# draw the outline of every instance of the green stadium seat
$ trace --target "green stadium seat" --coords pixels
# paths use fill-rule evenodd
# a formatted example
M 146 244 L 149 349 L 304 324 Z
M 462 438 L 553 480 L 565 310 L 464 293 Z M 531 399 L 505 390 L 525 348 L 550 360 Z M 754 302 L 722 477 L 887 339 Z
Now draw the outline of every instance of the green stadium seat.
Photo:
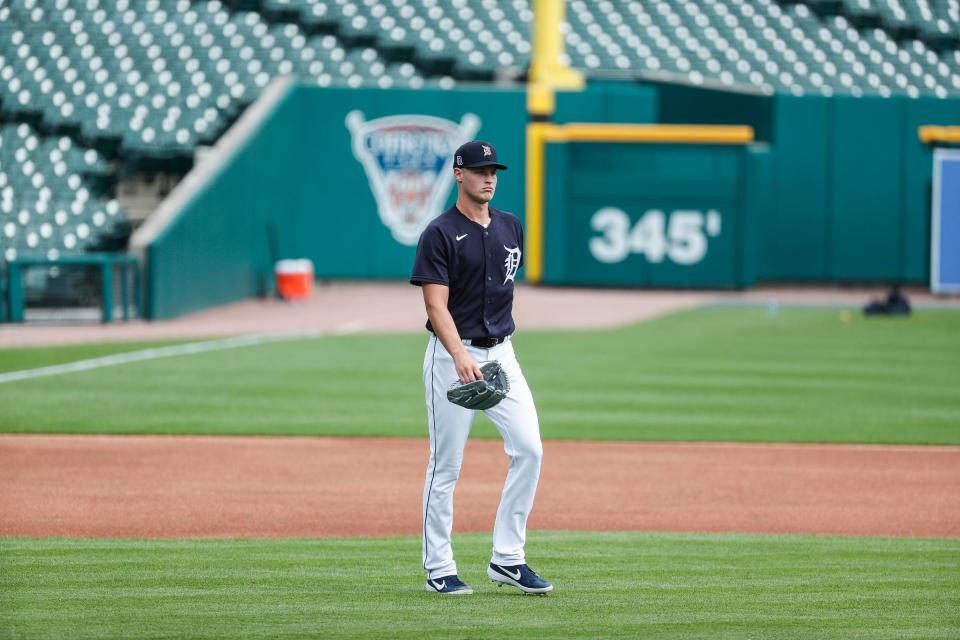
M 458 81 L 521 76 L 531 63 L 532 0 L 250 0 L 230 4 L 214 0 L 18 0 L 0 3 L 0 122 L 40 122 L 39 128 L 7 123 L 0 130 L 0 234 L 5 248 L 72 251 L 95 245 L 98 234 L 108 233 L 124 217 L 98 195 L 115 170 L 93 147 L 116 148 L 124 158 L 190 158 L 199 144 L 211 144 L 274 78 L 287 75 L 317 86 L 449 88 Z M 840 0 L 793 2 L 770 0 L 569 0 L 561 32 L 566 45 L 565 61 L 592 78 L 632 78 L 757 89 L 766 93 L 937 96 L 960 96 L 960 0 Z
M 97 195 L 89 178 L 109 173 L 109 168 L 96 150 L 78 147 L 69 136 L 44 137 L 26 123 L 0 125 L 0 236 L 3 240 L 3 259 L 14 259 L 19 252 L 42 253 L 50 257 L 81 251 L 97 240 L 98 234 L 90 219 L 94 211 L 110 211 L 110 215 L 103 213 L 100 228 L 104 233 L 125 220 L 125 216 L 117 203 Z
M 7 18 L 0 29 L 0 48 L 5 62 L 0 67 L 0 100 L 7 111 L 39 114 L 51 125 L 77 127 L 89 138 L 119 139 L 124 148 L 141 154 L 190 153 L 198 143 L 211 141 L 275 76 L 292 75 L 326 86 L 377 85 L 387 64 L 376 52 L 344 66 L 322 54 L 341 46 L 334 35 L 335 46 L 322 51 L 312 50 L 307 36 L 297 24 L 270 25 L 258 11 L 229 11 L 219 2 L 191 2 L 187 0 L 150 0 L 140 3 L 87 0 L 83 10 L 60 3 L 25 0 L 3 10 Z M 417 73 L 409 77 L 391 77 L 386 84 L 417 84 Z M 148 121 L 134 109 L 143 105 L 157 119 Z M 196 118 L 198 108 L 205 116 Z
M 820 16 L 806 3 L 794 3 L 784 6 L 769 1 L 719 0 L 642 3 L 628 0 L 621 3 L 573 1 L 568 4 L 568 26 L 564 32 L 569 62 L 594 77 L 621 74 L 624 70 L 699 84 L 707 82 L 758 87 L 766 91 L 783 91 L 801 94 L 810 92 L 890 95 L 894 93 L 947 95 L 954 90 L 954 70 L 928 58 L 927 62 L 940 70 L 935 75 L 913 68 L 913 79 L 905 75 L 896 85 L 887 84 L 876 70 L 887 54 L 872 48 L 867 40 L 868 28 L 863 30 L 843 16 Z M 857 4 L 852 0 L 849 8 L 880 12 L 872 3 Z

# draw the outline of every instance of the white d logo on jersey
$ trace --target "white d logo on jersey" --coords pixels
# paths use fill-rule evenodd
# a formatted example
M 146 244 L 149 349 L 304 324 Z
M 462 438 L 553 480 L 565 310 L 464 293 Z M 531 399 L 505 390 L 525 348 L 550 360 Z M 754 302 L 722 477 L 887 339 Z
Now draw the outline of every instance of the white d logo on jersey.
M 504 249 L 506 249 L 507 253 L 505 260 L 506 276 L 503 285 L 508 281 L 513 281 L 520 264 L 521 254 L 519 247 L 511 248 L 504 245 Z
M 465 114 L 459 123 L 436 117 L 421 115 L 394 115 L 367 121 L 361 111 L 351 111 L 346 118 L 346 124 L 352 135 L 353 153 L 364 169 L 377 204 L 379 216 L 398 242 L 405 245 L 415 246 L 423 230 L 431 220 L 440 214 L 452 184 L 451 165 L 456 148 L 473 137 L 480 127 L 480 118 L 472 113 Z M 458 166 L 463 164 L 462 156 L 456 156 Z

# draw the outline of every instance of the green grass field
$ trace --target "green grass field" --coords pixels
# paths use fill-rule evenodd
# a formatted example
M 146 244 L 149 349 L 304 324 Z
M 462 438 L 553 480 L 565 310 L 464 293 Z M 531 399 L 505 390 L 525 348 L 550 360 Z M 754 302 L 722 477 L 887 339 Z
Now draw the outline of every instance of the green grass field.
M 866 319 L 856 314 L 850 322 L 840 322 L 839 310 L 783 309 L 771 319 L 765 309 L 717 307 L 675 314 L 620 330 L 581 332 L 520 332 L 514 343 L 538 403 L 544 439 L 675 440 L 906 443 L 960 443 L 960 312 L 921 311 L 908 319 Z M 108 367 L 94 371 L 0 384 L 0 431 L 7 432 L 426 436 L 420 369 L 426 336 L 399 336 L 349 336 L 306 339 Z M 121 344 L 97 347 L 0 350 L 0 370 L 23 369 L 122 349 Z M 498 437 L 488 422 L 480 420 L 474 434 L 480 437 Z
M 528 549 L 534 568 L 557 584 L 557 592 L 545 599 L 491 586 L 484 575 L 489 535 L 459 535 L 455 541 L 462 576 L 478 590 L 471 598 L 441 598 L 423 591 L 418 539 L 170 541 L 34 538 L 0 538 L 0 639 L 189 638 L 619 638 L 955 638 L 960 636 L 960 540 L 682 534 L 531 532 Z M 960 443 L 960 312 L 921 311 L 909 319 L 840 319 L 839 310 L 783 309 L 772 319 L 763 309 L 717 307 L 676 314 L 616 331 L 519 333 L 515 345 L 537 399 L 545 438 L 919 443 Z M 0 432 L 426 436 L 420 368 L 426 336 L 349 336 L 294 340 L 108 367 L 103 369 L 0 384 Z M 144 343 L 0 350 L 0 374 L 156 346 Z M 474 430 L 478 437 L 498 437 L 483 418 Z
M 0 638 L 60 639 L 139 638 L 438 638 L 870 638 L 956 638 L 960 633 L 960 540 L 675 534 L 608 533 L 533 533 L 528 545 L 534 568 L 557 584 L 551 597 L 522 596 L 516 590 L 494 587 L 483 574 L 489 551 L 488 535 L 461 535 L 455 539 L 462 575 L 477 591 L 473 597 L 443 597 L 424 592 L 418 561 L 419 541 L 412 538 L 316 540 L 188 541 L 125 541 L 0 538 Z

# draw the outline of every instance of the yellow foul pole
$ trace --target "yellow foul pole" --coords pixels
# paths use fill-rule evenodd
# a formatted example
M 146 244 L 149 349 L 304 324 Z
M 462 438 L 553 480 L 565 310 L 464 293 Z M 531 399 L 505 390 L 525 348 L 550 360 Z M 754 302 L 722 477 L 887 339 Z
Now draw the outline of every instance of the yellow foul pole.
M 585 86 L 582 74 L 572 69 L 563 61 L 564 43 L 561 28 L 565 18 L 565 0 L 534 0 L 533 48 L 529 78 L 529 86 L 531 90 L 550 91 L 557 89 L 580 90 Z M 552 112 L 552 95 L 548 104 L 540 104 L 528 98 L 528 110 L 533 114 L 549 116 Z M 543 111 L 543 107 L 550 107 L 548 112 Z
M 544 201 L 544 179 L 543 170 L 545 166 L 545 133 L 554 126 L 546 122 L 528 122 L 527 127 L 526 162 L 527 166 L 526 217 L 526 248 L 527 254 L 525 279 L 536 284 L 542 280 L 544 263 L 543 250 L 545 229 L 543 217 Z
M 565 18 L 565 0 L 534 0 L 533 49 L 527 89 L 527 109 L 530 121 L 527 126 L 526 184 L 527 188 L 527 241 L 526 279 L 532 282 L 540 282 L 543 274 L 543 247 L 544 241 L 543 200 L 544 158 L 543 139 L 544 127 L 549 121 L 555 109 L 554 91 L 558 89 L 581 90 L 584 86 L 584 78 L 580 73 L 572 69 L 563 61 L 564 43 L 561 28 Z

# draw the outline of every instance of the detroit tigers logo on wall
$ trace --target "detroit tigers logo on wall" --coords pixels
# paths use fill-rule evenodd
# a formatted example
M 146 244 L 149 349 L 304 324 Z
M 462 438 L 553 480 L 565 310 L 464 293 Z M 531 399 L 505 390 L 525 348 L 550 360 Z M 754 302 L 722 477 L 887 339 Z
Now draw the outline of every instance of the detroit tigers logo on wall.
M 473 138 L 481 126 L 479 117 L 471 113 L 465 114 L 459 124 L 442 118 L 420 115 L 396 115 L 365 121 L 363 112 L 354 110 L 346 116 L 346 124 L 352 135 L 353 153 L 364 168 L 377 204 L 379 216 L 397 241 L 405 245 L 416 245 L 421 233 L 428 223 L 440 213 L 452 184 L 451 165 L 454 151 L 463 143 Z

